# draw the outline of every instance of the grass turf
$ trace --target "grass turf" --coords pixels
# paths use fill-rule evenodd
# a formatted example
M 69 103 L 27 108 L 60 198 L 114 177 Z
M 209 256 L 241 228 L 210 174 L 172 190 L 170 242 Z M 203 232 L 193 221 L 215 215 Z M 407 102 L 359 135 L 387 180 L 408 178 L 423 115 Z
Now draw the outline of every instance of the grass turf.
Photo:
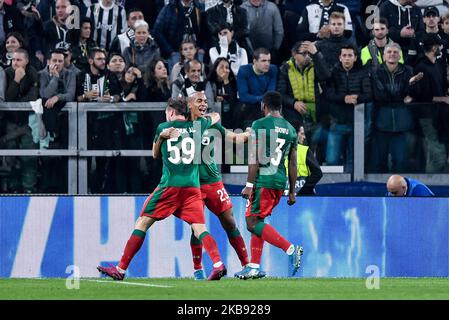
M 0 279 L 0 300 L 28 299 L 37 300 L 70 299 L 81 300 L 85 299 L 96 300 L 126 299 L 137 300 L 141 299 L 156 300 L 261 300 L 268 299 L 291 300 L 350 299 L 354 300 L 403 299 L 434 299 L 449 299 L 448 278 L 380 278 L 380 289 L 367 289 L 365 285 L 365 279 L 327 278 L 299 278 L 289 279 L 281 278 L 277 279 L 271 278 L 245 281 L 231 278 L 226 278 L 219 281 L 195 281 L 191 279 L 157 278 L 140 278 L 126 279 L 123 283 L 103 278 L 87 279 L 81 279 L 79 289 L 66 289 L 66 279 Z

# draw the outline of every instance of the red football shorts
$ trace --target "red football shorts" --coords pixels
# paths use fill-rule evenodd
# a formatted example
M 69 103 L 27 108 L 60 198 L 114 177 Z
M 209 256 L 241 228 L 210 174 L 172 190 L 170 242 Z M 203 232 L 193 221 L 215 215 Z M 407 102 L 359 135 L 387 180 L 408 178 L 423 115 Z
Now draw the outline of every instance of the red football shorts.
M 196 187 L 165 187 L 161 188 L 156 188 L 152 194 L 147 198 L 142 209 L 140 216 L 147 216 L 157 220 L 162 220 L 168 217 L 172 214 L 190 224 L 195 223 L 204 224 L 205 222 L 201 192 L 200 188 Z
M 201 192 L 204 203 L 209 210 L 218 216 L 227 210 L 232 208 L 232 203 L 226 190 L 223 185 L 222 180 L 214 183 L 201 185 Z
M 271 214 L 274 208 L 279 202 L 283 194 L 283 190 L 270 189 L 256 186 L 253 190 L 249 200 L 248 200 L 246 212 L 245 216 L 257 216 L 261 218 L 265 218 Z

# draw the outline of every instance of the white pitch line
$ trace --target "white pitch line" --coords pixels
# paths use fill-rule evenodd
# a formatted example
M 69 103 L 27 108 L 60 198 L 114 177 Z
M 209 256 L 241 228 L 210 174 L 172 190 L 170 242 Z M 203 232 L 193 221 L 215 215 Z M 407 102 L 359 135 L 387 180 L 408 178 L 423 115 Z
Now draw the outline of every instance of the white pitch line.
M 162 285 L 151 284 L 139 283 L 123 281 L 114 281 L 100 280 L 86 279 L 82 279 L 80 280 L 86 281 L 104 283 L 117 284 L 132 285 L 139 286 L 152 287 L 171 288 L 174 286 Z

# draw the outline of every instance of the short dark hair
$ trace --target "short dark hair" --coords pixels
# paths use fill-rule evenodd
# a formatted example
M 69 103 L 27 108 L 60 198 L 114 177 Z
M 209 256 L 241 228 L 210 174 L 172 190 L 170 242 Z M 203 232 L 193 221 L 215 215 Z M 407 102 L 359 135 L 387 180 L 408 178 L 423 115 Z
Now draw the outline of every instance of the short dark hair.
M 123 55 L 121 53 L 117 52 L 113 52 L 109 53 L 107 60 L 108 65 L 109 63 L 112 58 L 112 57 L 116 56 L 120 56 L 125 62 L 125 59 Z
M 24 54 L 25 57 L 28 61 L 29 59 L 29 54 L 27 50 L 23 48 L 18 48 L 18 49 L 13 52 L 15 53 L 19 53 Z
M 89 59 L 94 59 L 97 52 L 98 53 L 103 53 L 106 57 L 106 50 L 100 47 L 94 47 L 89 50 Z
M 357 47 L 353 44 L 349 43 L 350 44 L 347 44 L 341 47 L 340 51 L 340 55 L 343 49 L 349 50 L 353 50 L 355 56 L 359 56 Z
M 51 50 L 48 55 L 47 59 L 51 59 L 51 56 L 54 54 L 60 54 L 64 56 L 65 59 L 66 55 L 65 51 L 64 51 L 61 49 L 53 49 L 55 50 Z
M 126 20 L 128 20 L 131 14 L 131 13 L 135 12 L 139 12 L 143 14 L 142 10 L 138 8 L 134 7 L 134 8 L 129 9 L 126 15 Z
M 376 23 L 382 24 L 386 26 L 386 28 L 389 28 L 389 24 L 387 19 L 383 17 L 381 17 L 379 18 L 374 20 L 373 24 Z
M 263 54 L 267 55 L 271 53 L 270 52 L 267 48 L 261 47 L 259 48 L 257 48 L 253 53 L 253 59 L 257 60 L 261 57 L 259 56 Z
M 167 101 L 167 104 L 166 108 L 170 108 L 174 109 L 176 114 L 179 115 L 187 116 L 189 113 L 189 111 L 186 102 L 182 100 L 179 100 L 171 98 Z
M 273 111 L 277 111 L 281 110 L 282 104 L 282 98 L 280 93 L 276 91 L 269 91 L 265 93 L 263 97 L 262 102 L 269 110 Z

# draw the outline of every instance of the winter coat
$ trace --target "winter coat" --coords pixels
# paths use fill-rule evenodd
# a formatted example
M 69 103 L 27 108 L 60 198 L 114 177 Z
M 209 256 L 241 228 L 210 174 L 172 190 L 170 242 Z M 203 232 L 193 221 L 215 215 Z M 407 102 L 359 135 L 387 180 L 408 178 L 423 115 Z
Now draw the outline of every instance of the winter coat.
M 388 20 L 389 28 L 389 36 L 393 41 L 398 43 L 401 47 L 405 55 L 407 55 L 407 49 L 411 42 L 411 38 L 401 38 L 400 33 L 403 27 L 410 25 L 414 28 L 416 34 L 425 30 L 425 28 L 421 12 L 419 8 L 415 6 L 403 6 L 396 0 L 390 0 L 382 3 L 380 7 L 380 16 Z
M 140 46 L 135 43 L 135 40 L 131 41 L 131 45 L 125 49 L 124 54 L 124 59 L 127 65 L 132 64 L 130 63 L 137 65 L 138 69 L 143 73 L 147 70 L 147 68 L 151 62 L 155 59 L 160 59 L 160 53 L 159 46 L 153 38 L 149 38 L 144 46 Z
M 184 32 L 185 18 L 183 11 L 184 10 L 180 0 L 170 0 L 170 2 L 162 8 L 155 22 L 152 34 L 159 45 L 161 49 L 161 52 L 164 57 L 170 57 L 172 52 L 178 52 L 179 47 L 183 39 Z M 195 7 L 191 15 L 192 23 L 192 27 L 197 39 L 195 40 L 198 46 L 204 49 L 205 47 L 203 31 L 207 30 L 205 17 L 201 15 L 201 11 L 195 2 Z
M 323 92 L 324 92 L 326 98 L 330 103 L 330 114 L 336 122 L 342 124 L 353 125 L 354 121 L 354 106 L 346 104 L 344 100 L 345 96 L 354 94 L 358 95 L 357 104 L 368 102 L 372 100 L 372 92 L 370 79 L 368 73 L 365 69 L 354 66 L 351 70 L 347 71 L 339 64 L 332 72 L 331 78 L 328 80 L 327 85 Z
M 399 64 L 397 70 L 392 74 L 388 69 L 384 63 L 372 72 L 371 77 L 374 104 L 373 117 L 373 121 L 374 125 L 378 130 L 386 132 L 401 132 L 410 130 L 414 128 L 414 121 L 412 112 L 409 106 L 403 102 L 404 98 L 410 94 L 410 88 L 409 81 L 413 74 L 411 67 Z

